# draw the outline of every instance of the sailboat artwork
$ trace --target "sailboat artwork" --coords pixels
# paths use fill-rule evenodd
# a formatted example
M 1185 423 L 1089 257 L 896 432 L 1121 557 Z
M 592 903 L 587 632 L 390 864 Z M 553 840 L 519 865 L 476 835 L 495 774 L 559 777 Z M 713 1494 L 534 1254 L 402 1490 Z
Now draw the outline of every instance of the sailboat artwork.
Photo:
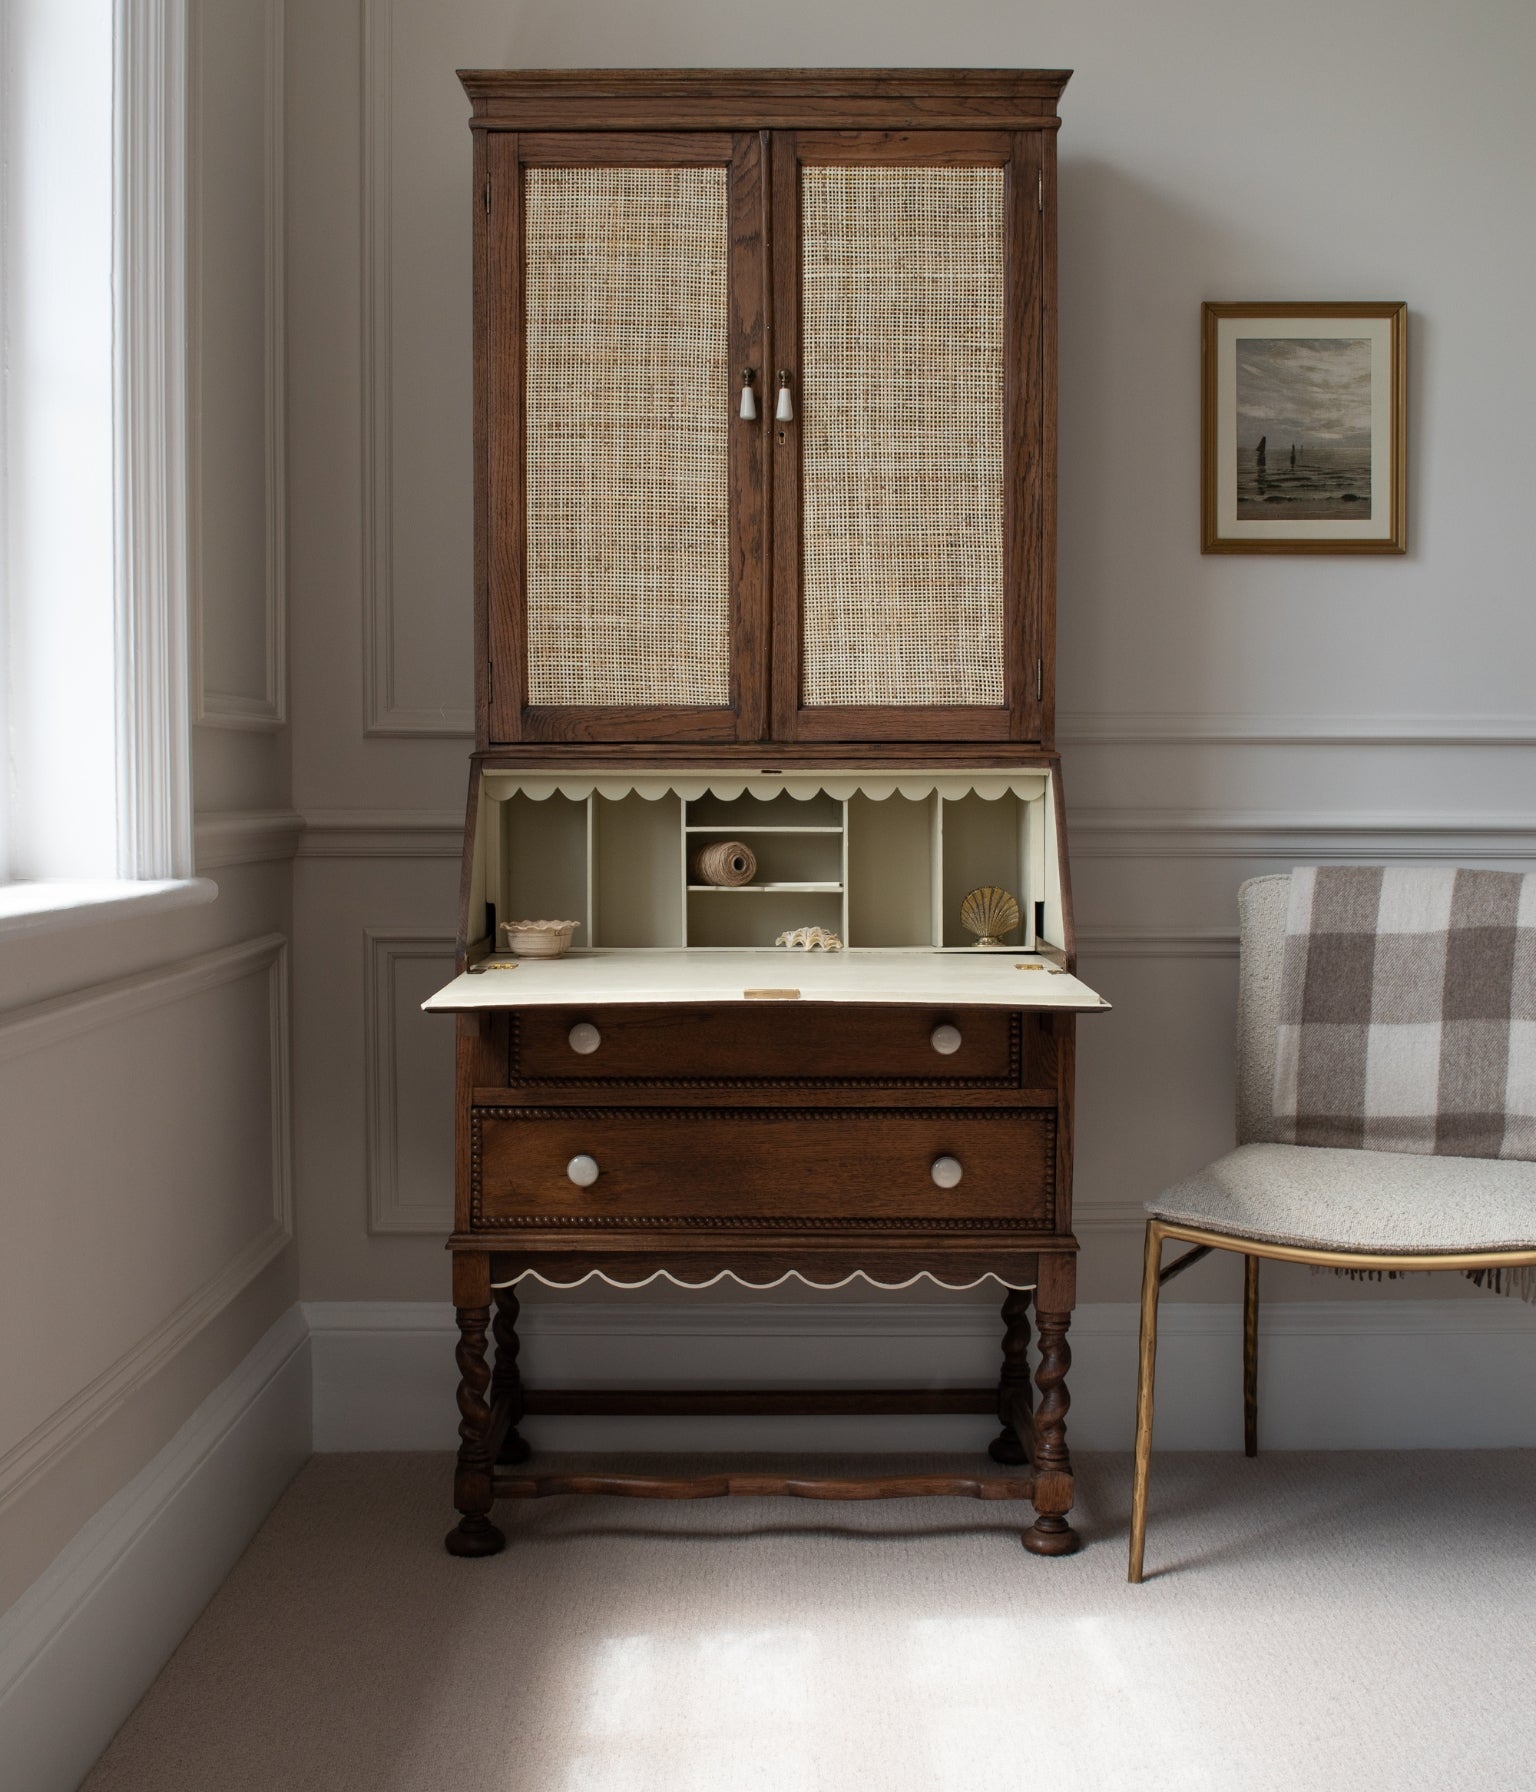
M 1351 301 L 1207 302 L 1202 305 L 1200 526 L 1202 554 L 1403 554 L 1407 547 L 1407 304 Z
M 1237 462 L 1236 516 L 1238 520 L 1369 520 L 1372 502 L 1371 433 L 1371 341 L 1365 337 L 1311 338 L 1260 338 L 1237 339 Z M 1288 461 L 1282 463 L 1279 442 L 1273 467 L 1267 460 L 1268 434 L 1290 441 Z

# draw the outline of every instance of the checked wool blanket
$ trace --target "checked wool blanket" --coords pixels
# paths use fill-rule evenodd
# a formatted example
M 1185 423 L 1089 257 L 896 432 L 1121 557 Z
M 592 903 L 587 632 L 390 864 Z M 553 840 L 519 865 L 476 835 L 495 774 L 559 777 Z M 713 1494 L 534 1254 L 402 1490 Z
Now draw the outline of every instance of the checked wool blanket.
M 1458 868 L 1300 867 L 1291 876 L 1278 1027 L 1274 1111 L 1282 1141 L 1303 1145 L 1487 1158 L 1536 1159 L 1536 876 Z

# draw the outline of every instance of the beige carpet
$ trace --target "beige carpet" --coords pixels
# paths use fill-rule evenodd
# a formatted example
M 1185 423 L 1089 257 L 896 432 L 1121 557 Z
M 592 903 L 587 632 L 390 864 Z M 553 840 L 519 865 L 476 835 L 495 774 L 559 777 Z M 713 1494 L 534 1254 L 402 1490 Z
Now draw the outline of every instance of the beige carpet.
M 1147 1584 L 1125 1585 L 1126 1459 L 1088 1459 L 1079 1519 L 1090 1544 L 1076 1559 L 1041 1562 L 1020 1550 L 1012 1507 L 957 1500 L 827 1506 L 800 1502 L 552 1500 L 500 1510 L 514 1541 L 499 1559 L 462 1563 L 440 1551 L 449 1513 L 447 1459 L 417 1456 L 322 1457 L 307 1466 L 85 1785 L 98 1792 L 826 1792 L 952 1792 L 986 1787 L 1074 1792 L 1336 1787 L 1352 1792 L 1531 1786 L 1536 1672 L 1536 1452 L 1445 1455 L 1165 1456 L 1155 1462 Z

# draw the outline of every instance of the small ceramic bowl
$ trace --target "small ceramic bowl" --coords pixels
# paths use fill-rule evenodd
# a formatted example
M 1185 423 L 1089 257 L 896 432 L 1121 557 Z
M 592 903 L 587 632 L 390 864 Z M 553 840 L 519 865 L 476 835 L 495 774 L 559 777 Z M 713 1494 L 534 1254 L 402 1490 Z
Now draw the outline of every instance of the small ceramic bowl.
M 573 935 L 580 923 L 572 920 L 520 920 L 502 923 L 501 930 L 507 950 L 517 957 L 540 958 L 557 958 L 564 955 L 570 947 Z

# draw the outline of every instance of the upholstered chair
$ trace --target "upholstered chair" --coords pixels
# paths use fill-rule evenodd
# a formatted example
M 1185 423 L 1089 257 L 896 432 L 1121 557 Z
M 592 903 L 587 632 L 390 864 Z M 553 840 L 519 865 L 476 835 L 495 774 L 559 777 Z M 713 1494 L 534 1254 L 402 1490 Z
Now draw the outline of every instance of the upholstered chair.
M 1536 1162 L 1282 1144 L 1273 1100 L 1290 875 L 1254 878 L 1240 890 L 1240 977 L 1237 1054 L 1237 1148 L 1147 1204 L 1129 1580 L 1142 1581 L 1153 1420 L 1153 1396 L 1160 1286 L 1215 1249 L 1244 1256 L 1243 1390 L 1246 1455 L 1257 1454 L 1257 1353 L 1260 1262 L 1269 1259 L 1364 1271 L 1474 1270 L 1491 1283 L 1536 1265 Z M 1164 1268 L 1161 1257 L 1166 1239 L 1189 1247 Z

